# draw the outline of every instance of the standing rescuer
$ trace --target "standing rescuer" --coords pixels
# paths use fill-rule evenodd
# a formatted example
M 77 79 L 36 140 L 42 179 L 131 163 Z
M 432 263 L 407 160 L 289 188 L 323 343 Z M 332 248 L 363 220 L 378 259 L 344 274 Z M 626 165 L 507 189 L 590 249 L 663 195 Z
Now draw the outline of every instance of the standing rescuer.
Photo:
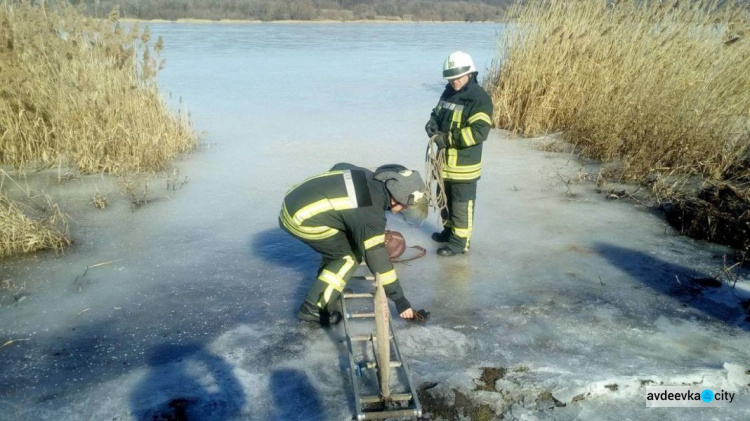
M 450 256 L 468 252 L 473 226 L 473 218 L 477 187 L 482 165 L 482 143 L 487 139 L 492 123 L 493 105 L 491 99 L 477 81 L 477 72 L 471 56 L 461 51 L 450 53 L 444 64 L 443 77 L 449 81 L 425 127 L 428 136 L 434 137 L 438 147 L 445 150 L 445 163 L 442 169 L 442 173 L 448 209 L 442 211 L 443 231 L 432 235 L 434 241 L 448 244 L 436 250 L 439 256 Z
M 372 273 L 379 273 L 386 294 L 395 304 L 400 317 L 407 319 L 419 317 L 406 299 L 385 245 L 386 216 L 385 211 L 390 210 L 393 214 L 401 213 L 408 221 L 421 222 L 427 215 L 428 200 L 424 193 L 425 185 L 418 172 L 409 170 L 399 165 L 384 165 L 373 171 L 345 163 L 339 163 L 323 174 L 312 177 L 293 187 L 285 196 L 279 218 L 280 227 L 322 255 L 317 278 L 299 309 L 298 317 L 302 320 L 319 322 L 324 325 L 338 323 L 342 317 L 335 302 L 363 258 Z

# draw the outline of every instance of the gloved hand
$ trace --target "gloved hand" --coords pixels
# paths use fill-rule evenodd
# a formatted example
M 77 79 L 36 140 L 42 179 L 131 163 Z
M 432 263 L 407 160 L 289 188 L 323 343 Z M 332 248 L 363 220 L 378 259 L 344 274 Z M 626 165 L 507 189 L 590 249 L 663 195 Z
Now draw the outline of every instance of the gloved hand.
M 439 149 L 444 149 L 448 147 L 449 145 L 448 134 L 444 132 L 437 132 L 434 140 Z
M 437 122 L 434 118 L 430 118 L 430 119 L 425 126 L 425 130 L 428 136 L 431 137 L 436 134 L 439 130 L 439 126 Z

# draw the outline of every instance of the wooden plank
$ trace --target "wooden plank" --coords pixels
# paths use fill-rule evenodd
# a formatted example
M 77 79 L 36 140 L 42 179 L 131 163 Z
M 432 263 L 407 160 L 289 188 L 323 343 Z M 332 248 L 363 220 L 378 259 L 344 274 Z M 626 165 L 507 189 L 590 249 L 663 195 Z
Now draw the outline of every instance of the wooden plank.
M 377 351 L 378 375 L 380 382 L 380 391 L 383 398 L 387 400 L 390 396 L 390 324 L 389 320 L 390 316 L 386 295 L 380 278 L 380 274 L 376 272 L 375 277 L 376 284 L 375 289 L 375 315 L 376 329 Z

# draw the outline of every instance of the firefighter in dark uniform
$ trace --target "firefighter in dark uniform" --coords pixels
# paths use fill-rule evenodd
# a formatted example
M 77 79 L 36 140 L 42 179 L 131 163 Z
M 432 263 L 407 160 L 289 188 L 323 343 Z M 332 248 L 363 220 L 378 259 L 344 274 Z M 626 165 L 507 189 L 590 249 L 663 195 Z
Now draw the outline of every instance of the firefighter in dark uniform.
M 279 218 L 281 228 L 302 241 L 322 255 L 317 278 L 299 309 L 298 317 L 303 320 L 319 322 L 324 325 L 338 323 L 342 316 L 338 310 L 337 299 L 357 267 L 363 259 L 372 273 L 379 273 L 387 296 L 395 303 L 399 315 L 406 319 L 415 318 L 415 313 L 405 296 L 385 246 L 386 212 L 401 213 L 408 219 L 423 220 L 427 213 L 427 201 L 424 182 L 418 172 L 409 170 L 399 165 L 384 165 L 373 172 L 367 169 L 344 163 L 339 163 L 326 173 L 312 177 L 293 187 L 285 196 Z
M 472 59 L 468 54 L 458 51 L 449 55 L 444 64 L 443 77 L 449 81 L 430 117 L 425 129 L 429 137 L 436 136 L 435 140 L 439 148 L 445 149 L 445 162 L 442 172 L 448 208 L 442 212 L 443 231 L 432 235 L 434 242 L 448 243 L 436 250 L 439 256 L 450 256 L 468 252 L 474 223 L 473 218 L 477 187 L 482 165 L 482 143 L 487 139 L 492 123 L 493 105 L 491 99 L 477 81 L 477 72 Z

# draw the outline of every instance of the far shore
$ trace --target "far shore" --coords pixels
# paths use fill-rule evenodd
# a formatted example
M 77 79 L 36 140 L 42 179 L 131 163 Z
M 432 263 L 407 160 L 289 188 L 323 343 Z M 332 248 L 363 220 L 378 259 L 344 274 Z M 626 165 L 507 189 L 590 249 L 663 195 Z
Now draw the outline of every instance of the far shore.
M 155 19 L 119 18 L 118 21 L 126 23 L 180 23 L 203 24 L 261 24 L 265 23 L 282 24 L 304 24 L 308 23 L 315 24 L 356 23 L 375 23 L 379 24 L 388 23 L 400 24 L 407 23 L 418 23 L 435 24 L 448 23 L 487 24 L 492 24 L 503 23 L 499 21 L 429 21 L 385 19 L 359 20 L 335 20 L 331 19 L 311 20 L 276 20 L 272 21 L 252 20 L 223 19 L 219 20 L 201 19 L 183 18 L 175 20 Z

